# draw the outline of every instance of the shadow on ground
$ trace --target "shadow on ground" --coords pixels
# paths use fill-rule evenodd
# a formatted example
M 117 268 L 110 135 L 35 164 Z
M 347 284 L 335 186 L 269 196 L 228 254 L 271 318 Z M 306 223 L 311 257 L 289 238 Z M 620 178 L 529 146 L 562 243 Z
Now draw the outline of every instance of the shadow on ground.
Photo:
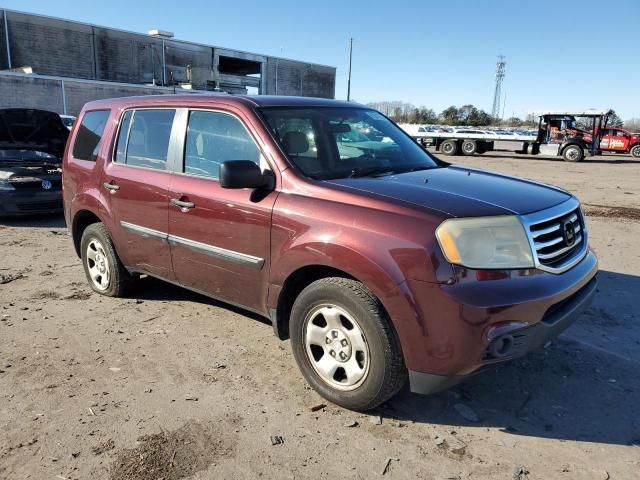
M 640 300 L 632 295 L 633 290 L 640 291 L 640 277 L 601 271 L 599 291 L 604 299 L 612 291 L 620 293 L 630 302 L 622 306 L 633 315 L 624 317 L 624 311 L 616 311 L 616 318 L 624 318 L 635 325 L 628 325 L 623 320 L 612 326 L 611 319 L 597 299 L 590 311 L 579 319 L 562 338 L 555 341 L 547 348 L 533 352 L 526 357 L 485 371 L 448 391 L 429 396 L 412 395 L 407 388 L 376 412 L 388 418 L 447 426 L 462 425 L 481 427 L 497 427 L 510 434 L 556 439 L 627 445 L 640 443 L 640 356 L 625 358 L 607 351 L 616 352 L 616 344 L 600 343 L 600 349 L 589 348 L 581 341 L 571 340 L 571 328 L 579 330 L 582 323 L 597 327 L 592 335 L 611 333 L 617 328 L 629 328 L 636 333 L 627 340 L 637 343 L 635 351 L 640 350 L 640 333 L 634 312 L 640 309 Z M 155 279 L 146 279 L 136 294 L 138 298 L 149 300 L 172 300 L 193 301 L 226 309 L 270 325 L 266 318 Z M 477 414 L 479 421 L 475 422 L 466 419 L 454 408 L 459 402 L 469 407 Z
M 384 414 L 393 418 L 434 424 L 496 427 L 514 435 L 626 445 L 640 444 L 640 317 L 640 299 L 637 294 L 640 290 L 640 277 L 607 271 L 600 271 L 598 293 L 591 308 L 558 339 L 547 348 L 533 352 L 521 359 L 495 367 L 473 377 L 449 391 L 426 397 L 412 394 L 407 389 L 382 408 Z M 469 407 L 477 414 L 479 421 L 473 422 L 463 418 L 454 406 L 461 403 Z

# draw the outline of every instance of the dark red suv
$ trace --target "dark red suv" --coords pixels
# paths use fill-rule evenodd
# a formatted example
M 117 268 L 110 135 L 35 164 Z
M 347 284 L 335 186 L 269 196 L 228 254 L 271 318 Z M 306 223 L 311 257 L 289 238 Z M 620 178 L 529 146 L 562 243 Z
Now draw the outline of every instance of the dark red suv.
M 290 338 L 295 358 L 306 380 L 324 397 L 345 407 L 361 410 L 372 408 L 394 395 L 409 378 L 412 391 L 423 393 L 438 391 L 487 366 L 520 356 L 556 336 L 586 309 L 596 290 L 597 259 L 589 249 L 585 220 L 577 198 L 560 189 L 502 175 L 451 165 L 431 156 L 381 113 L 356 104 L 329 100 L 289 97 L 210 95 L 176 95 L 96 101 L 85 105 L 73 129 L 63 163 L 63 187 L 66 220 L 92 289 L 107 296 L 122 296 L 141 274 L 159 278 L 269 317 L 279 338 Z

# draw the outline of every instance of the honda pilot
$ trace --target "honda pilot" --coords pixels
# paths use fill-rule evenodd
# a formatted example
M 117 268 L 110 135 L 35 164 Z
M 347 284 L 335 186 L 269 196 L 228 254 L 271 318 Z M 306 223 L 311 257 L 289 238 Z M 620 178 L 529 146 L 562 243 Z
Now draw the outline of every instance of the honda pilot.
M 64 211 L 74 245 L 92 290 L 113 297 L 125 296 L 140 276 L 153 276 L 269 318 L 279 339 L 290 339 L 294 357 L 306 381 L 325 398 L 349 409 L 368 410 L 391 398 L 408 381 L 413 392 L 437 392 L 486 367 L 518 357 L 548 342 L 575 321 L 591 302 L 596 290 L 597 259 L 589 248 L 587 226 L 578 199 L 559 188 L 443 162 L 428 153 L 383 114 L 355 103 L 309 98 L 218 95 L 155 96 L 94 101 L 84 107 L 73 127 L 63 162 Z

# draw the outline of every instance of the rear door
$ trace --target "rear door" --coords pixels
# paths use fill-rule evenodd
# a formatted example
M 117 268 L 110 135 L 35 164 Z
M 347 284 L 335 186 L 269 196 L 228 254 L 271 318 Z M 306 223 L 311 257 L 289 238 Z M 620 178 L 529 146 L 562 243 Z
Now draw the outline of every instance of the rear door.
M 122 114 L 112 161 L 107 163 L 100 187 L 107 191 L 115 227 L 112 232 L 118 253 L 125 264 L 141 272 L 168 279 L 173 279 L 170 251 L 167 239 L 168 235 L 168 188 L 170 176 L 171 164 L 169 149 L 175 109 L 155 108 L 128 110 Z
M 172 176 L 169 188 L 169 240 L 174 271 L 179 283 L 232 303 L 265 313 L 270 255 L 270 235 L 272 210 L 277 195 L 276 191 L 266 192 L 248 189 L 223 189 L 218 180 L 220 163 L 227 160 L 252 160 L 265 169 L 270 169 L 261 150 L 241 117 L 229 111 L 192 110 L 184 114 L 184 153 L 180 170 Z

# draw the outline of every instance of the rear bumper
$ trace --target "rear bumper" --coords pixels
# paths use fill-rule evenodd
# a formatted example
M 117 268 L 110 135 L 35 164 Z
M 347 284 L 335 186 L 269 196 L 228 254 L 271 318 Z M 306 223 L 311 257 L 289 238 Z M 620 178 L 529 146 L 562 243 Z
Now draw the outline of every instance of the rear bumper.
M 62 194 L 61 190 L 56 190 L 52 191 L 25 192 L 17 191 L 6 191 L 0 192 L 0 216 L 19 216 L 49 213 L 57 213 L 62 211 Z
M 529 352 L 538 348 L 557 336 L 574 322 L 590 305 L 596 293 L 597 287 L 597 279 L 593 276 L 586 284 L 569 297 L 554 306 L 553 310 L 547 313 L 542 320 L 535 324 L 521 328 L 510 330 L 494 337 L 486 348 L 483 357 L 482 364 L 478 365 L 477 370 L 488 365 L 499 363 L 523 356 Z M 425 394 L 434 393 L 448 388 L 463 380 L 474 373 L 463 375 L 440 375 L 413 371 L 409 371 L 411 391 L 415 393 Z M 510 346 L 504 355 L 496 355 L 495 345 L 508 345 Z

